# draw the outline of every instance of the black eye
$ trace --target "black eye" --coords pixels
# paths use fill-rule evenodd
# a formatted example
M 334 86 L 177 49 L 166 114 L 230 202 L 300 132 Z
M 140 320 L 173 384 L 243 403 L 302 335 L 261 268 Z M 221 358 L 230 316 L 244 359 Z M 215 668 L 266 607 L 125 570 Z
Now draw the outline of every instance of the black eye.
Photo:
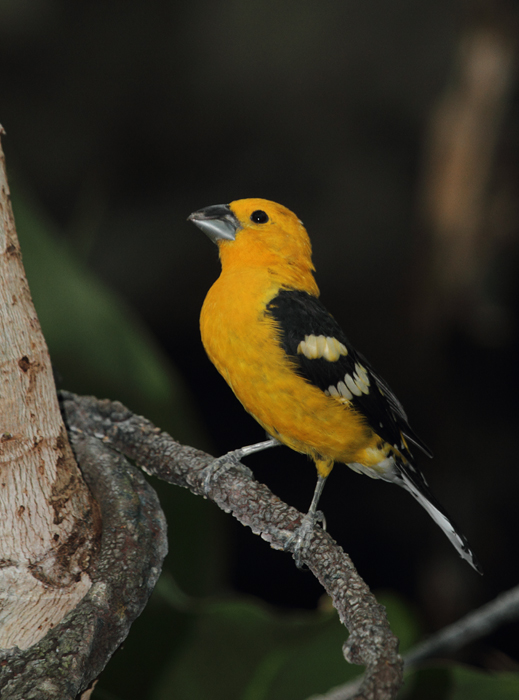
M 262 210 L 256 210 L 251 214 L 250 218 L 254 223 L 263 224 L 269 221 L 269 218 L 267 214 Z

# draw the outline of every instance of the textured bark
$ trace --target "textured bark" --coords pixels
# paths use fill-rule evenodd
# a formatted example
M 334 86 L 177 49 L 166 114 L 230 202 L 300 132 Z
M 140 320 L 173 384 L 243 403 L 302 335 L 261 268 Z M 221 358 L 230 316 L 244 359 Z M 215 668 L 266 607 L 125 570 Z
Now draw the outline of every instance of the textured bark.
M 85 595 L 91 584 L 88 571 L 99 537 L 99 522 L 95 505 L 76 465 L 59 410 L 49 356 L 28 288 L 13 220 L 3 154 L 0 149 L 0 479 L 0 648 L 18 647 L 26 648 L 40 639 Z
M 137 469 L 99 440 L 78 434 L 72 442 L 83 474 L 100 508 L 103 526 L 99 553 L 91 567 L 92 587 L 75 608 L 40 641 L 26 650 L 12 649 L 0 651 L 0 697 L 5 700 L 74 700 L 101 672 L 111 656 L 128 634 L 131 623 L 142 611 L 157 581 L 167 549 L 166 524 L 156 494 Z
M 208 469 L 215 458 L 199 450 L 180 444 L 142 417 L 136 416 L 118 402 L 101 401 L 92 397 L 81 397 L 62 392 L 62 404 L 70 434 L 94 436 L 105 444 L 110 445 L 133 460 L 147 472 L 176 485 L 185 487 L 197 494 L 207 496 L 226 512 L 231 512 L 239 521 L 248 526 L 276 549 L 290 549 L 290 537 L 301 522 L 302 514 L 273 495 L 266 486 L 255 481 L 248 469 L 238 464 L 219 470 L 207 481 Z M 320 581 L 332 599 L 342 621 L 350 632 L 344 651 L 346 659 L 352 663 L 366 665 L 366 673 L 354 697 L 367 700 L 387 700 L 394 698 L 402 682 L 403 663 L 398 653 L 398 641 L 391 632 L 383 606 L 379 605 L 357 572 L 350 559 L 326 532 L 316 527 L 309 546 L 301 556 L 302 560 Z

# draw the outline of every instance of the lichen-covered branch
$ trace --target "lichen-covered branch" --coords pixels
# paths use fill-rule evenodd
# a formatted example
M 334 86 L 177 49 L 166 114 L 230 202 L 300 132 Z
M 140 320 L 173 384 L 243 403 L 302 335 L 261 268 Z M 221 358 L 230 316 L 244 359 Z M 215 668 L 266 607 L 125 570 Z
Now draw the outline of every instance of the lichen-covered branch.
M 196 494 L 207 496 L 221 508 L 230 513 L 277 549 L 286 549 L 289 538 L 300 523 L 302 514 L 273 495 L 267 487 L 255 481 L 248 471 L 235 466 L 220 470 L 206 483 L 207 468 L 213 461 L 213 457 L 192 447 L 182 446 L 147 420 L 133 414 L 118 402 L 102 401 L 92 397 L 80 397 L 63 391 L 61 395 L 63 411 L 70 433 L 79 436 L 94 436 L 101 442 L 111 446 L 133 460 L 147 472 L 176 485 L 188 488 Z M 343 623 L 350 633 L 344 648 L 345 657 L 349 662 L 366 666 L 366 673 L 355 698 L 368 700 L 382 700 L 394 698 L 402 681 L 403 662 L 398 653 L 398 641 L 391 632 L 383 606 L 379 605 L 367 586 L 358 574 L 350 559 L 325 531 L 316 528 L 309 546 L 301 556 L 302 560 L 320 581 L 332 599 Z

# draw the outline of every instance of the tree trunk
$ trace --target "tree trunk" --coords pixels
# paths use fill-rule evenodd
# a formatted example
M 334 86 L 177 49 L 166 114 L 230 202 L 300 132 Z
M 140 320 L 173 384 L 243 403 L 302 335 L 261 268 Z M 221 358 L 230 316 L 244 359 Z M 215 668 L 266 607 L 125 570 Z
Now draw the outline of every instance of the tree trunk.
M 32 301 L 24 270 L 11 207 L 3 153 L 0 146 L 0 499 L 0 648 L 17 646 L 23 650 L 38 641 L 69 612 L 86 593 L 91 585 L 88 568 L 99 538 L 101 526 L 97 508 L 76 464 L 59 409 L 49 354 Z

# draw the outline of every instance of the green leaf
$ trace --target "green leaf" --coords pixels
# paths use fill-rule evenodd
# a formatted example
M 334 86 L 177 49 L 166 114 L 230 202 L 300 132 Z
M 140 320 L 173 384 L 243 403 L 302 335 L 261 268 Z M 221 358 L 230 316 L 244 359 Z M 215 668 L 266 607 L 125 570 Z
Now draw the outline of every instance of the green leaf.
M 452 695 L 452 700 L 517 700 L 519 696 L 519 674 L 513 673 L 489 673 L 462 666 L 454 666 L 451 671 L 453 680 Z
M 491 673 L 460 665 L 446 664 L 438 667 L 421 669 L 407 674 L 405 685 L 400 697 L 406 700 L 517 700 L 519 696 L 519 673 Z
M 377 601 L 386 608 L 386 612 L 391 629 L 399 640 L 399 651 L 402 655 L 410 648 L 419 641 L 421 631 L 416 616 L 411 609 L 406 601 L 399 595 L 391 591 L 380 591 L 376 593 Z
M 180 655 L 175 654 L 157 686 L 154 700 L 164 700 L 174 697 L 178 700 L 216 700 L 234 698 L 242 700 L 303 700 L 313 693 L 323 692 L 332 686 L 342 683 L 362 671 L 357 667 L 348 666 L 342 654 L 342 646 L 347 637 L 347 632 L 340 622 L 336 613 L 310 612 L 283 613 L 270 609 L 252 599 L 208 604 L 198 617 L 190 642 Z

